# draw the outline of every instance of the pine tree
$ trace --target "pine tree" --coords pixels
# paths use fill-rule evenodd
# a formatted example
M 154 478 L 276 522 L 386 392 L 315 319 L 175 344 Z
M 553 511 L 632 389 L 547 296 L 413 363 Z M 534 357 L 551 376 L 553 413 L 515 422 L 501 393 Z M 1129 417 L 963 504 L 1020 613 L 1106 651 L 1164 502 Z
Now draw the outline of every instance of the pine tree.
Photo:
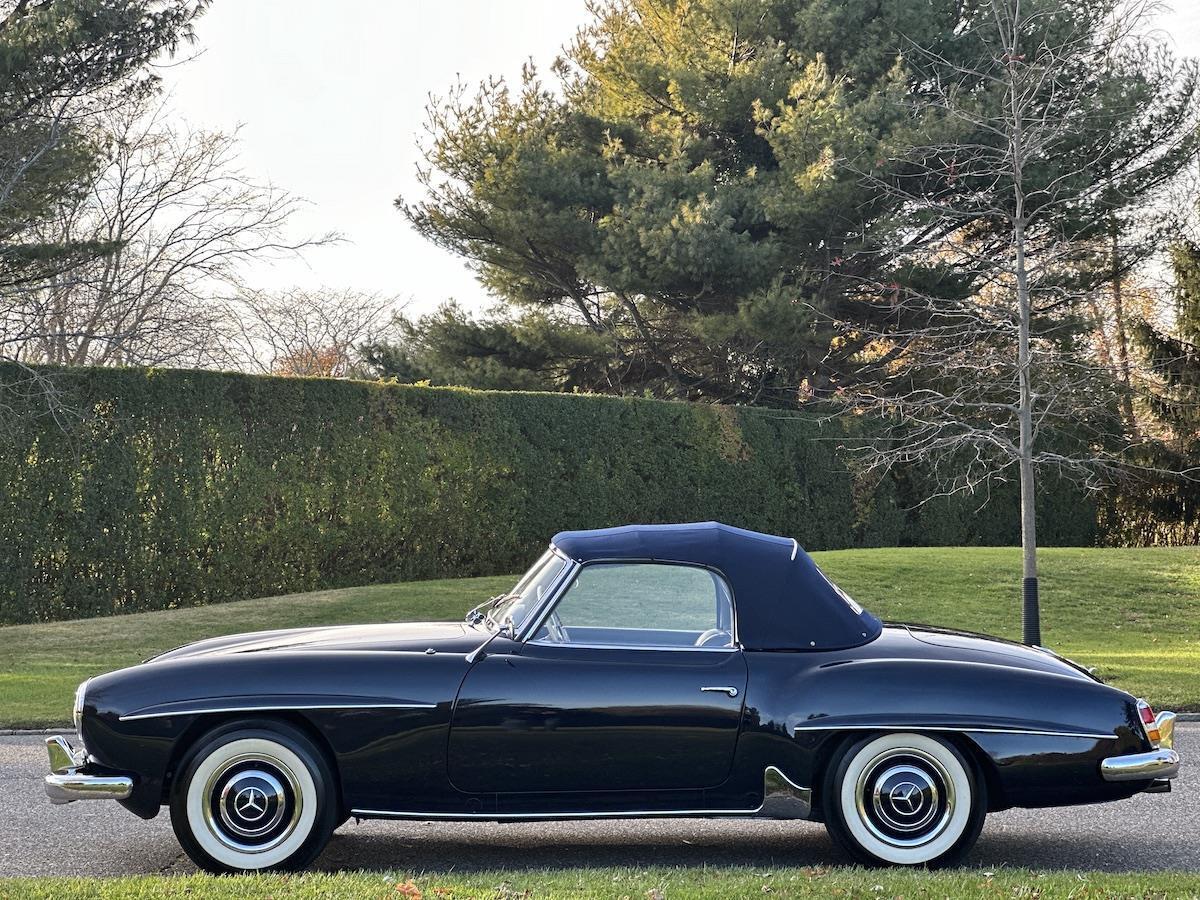
M 1183 240 L 1172 247 L 1171 257 L 1174 280 L 1174 322 L 1168 329 L 1143 320 L 1134 324 L 1133 336 L 1152 381 L 1145 393 L 1146 407 L 1159 429 L 1158 440 L 1148 444 L 1144 466 L 1150 474 L 1134 491 L 1126 491 L 1124 516 L 1131 540 L 1146 543 L 1196 543 L 1200 538 L 1200 417 L 1200 245 Z
M 492 293 L 514 305 L 516 319 L 531 311 L 588 331 L 605 353 L 592 359 L 585 389 L 694 399 L 789 405 L 836 388 L 864 343 L 837 323 L 865 310 L 856 285 L 867 278 L 901 283 L 930 277 L 916 268 L 897 272 L 887 251 L 863 243 L 867 224 L 889 217 L 898 204 L 887 192 L 840 165 L 845 158 L 877 159 L 937 123 L 936 112 L 900 102 L 920 86 L 900 61 L 908 41 L 946 48 L 959 18 L 960 0 L 693 0 L 613 0 L 596 4 L 594 22 L 580 32 L 551 90 L 530 71 L 517 89 L 490 82 L 473 94 L 461 88 L 432 107 L 424 198 L 399 206 L 423 235 L 471 261 Z

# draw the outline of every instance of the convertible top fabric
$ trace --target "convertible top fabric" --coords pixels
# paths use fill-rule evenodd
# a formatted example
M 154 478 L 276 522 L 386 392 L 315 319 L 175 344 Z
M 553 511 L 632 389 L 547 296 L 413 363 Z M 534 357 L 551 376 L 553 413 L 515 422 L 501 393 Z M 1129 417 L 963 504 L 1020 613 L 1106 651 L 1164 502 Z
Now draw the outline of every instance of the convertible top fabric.
M 877 638 L 883 625 L 876 617 L 856 605 L 832 584 L 794 540 L 745 530 L 715 522 L 685 524 L 626 526 L 596 530 L 559 532 L 552 540 L 553 547 L 578 562 L 637 560 L 700 564 L 720 571 L 728 581 L 734 595 L 738 640 L 746 650 L 831 650 L 859 646 Z

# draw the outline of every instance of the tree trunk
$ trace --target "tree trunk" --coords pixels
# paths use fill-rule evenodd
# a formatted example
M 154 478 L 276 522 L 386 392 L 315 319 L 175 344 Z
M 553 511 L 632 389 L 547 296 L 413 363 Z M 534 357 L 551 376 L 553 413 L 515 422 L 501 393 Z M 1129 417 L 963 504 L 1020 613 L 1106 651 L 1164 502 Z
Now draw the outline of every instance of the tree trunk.
M 1131 369 L 1129 358 L 1127 329 L 1123 305 L 1122 275 L 1120 261 L 1120 248 L 1117 224 L 1114 220 L 1110 225 L 1111 249 L 1111 285 L 1116 344 L 1119 372 L 1122 385 L 1121 405 L 1126 428 L 1130 437 L 1135 441 L 1140 441 L 1140 434 L 1133 407 Z
M 1010 146 L 1014 193 L 1013 242 L 1018 311 L 1019 439 L 1019 462 L 1021 509 L 1022 571 L 1022 628 L 1024 644 L 1041 645 L 1037 565 L 1036 514 L 1036 490 L 1033 454 L 1035 436 L 1033 428 L 1034 404 L 1030 342 L 1032 306 L 1026 256 L 1026 230 L 1027 224 L 1023 177 L 1025 142 L 1023 109 L 1019 97 L 1017 68 L 1024 59 L 1019 47 L 1022 23 L 1019 5 L 1013 13 L 1007 59 L 1009 98 L 1011 120 Z
M 1023 198 L 1019 198 L 1014 233 L 1019 321 L 1018 337 L 1019 377 L 1019 432 L 1022 563 L 1022 627 L 1024 644 L 1041 645 L 1037 566 L 1036 507 L 1035 474 L 1033 464 L 1033 396 L 1031 384 L 1030 334 L 1031 326 L 1031 304 L 1025 258 L 1025 239 L 1023 215 Z

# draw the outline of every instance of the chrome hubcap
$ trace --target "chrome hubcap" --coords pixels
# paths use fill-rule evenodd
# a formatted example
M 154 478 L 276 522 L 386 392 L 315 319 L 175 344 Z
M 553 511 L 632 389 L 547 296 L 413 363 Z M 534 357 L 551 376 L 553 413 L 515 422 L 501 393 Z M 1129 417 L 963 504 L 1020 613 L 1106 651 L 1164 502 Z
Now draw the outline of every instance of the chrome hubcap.
M 880 840 L 898 847 L 916 847 L 931 841 L 944 831 L 953 813 L 955 797 L 952 779 L 942 764 L 928 753 L 912 748 L 897 748 L 888 750 L 872 759 L 864 768 L 857 781 L 856 794 L 858 813 L 864 825 Z
M 260 754 L 232 758 L 215 770 L 205 786 L 205 821 L 211 833 L 225 845 L 240 852 L 260 853 L 279 845 L 294 831 L 302 806 L 302 797 L 298 782 L 290 768 L 278 759 Z

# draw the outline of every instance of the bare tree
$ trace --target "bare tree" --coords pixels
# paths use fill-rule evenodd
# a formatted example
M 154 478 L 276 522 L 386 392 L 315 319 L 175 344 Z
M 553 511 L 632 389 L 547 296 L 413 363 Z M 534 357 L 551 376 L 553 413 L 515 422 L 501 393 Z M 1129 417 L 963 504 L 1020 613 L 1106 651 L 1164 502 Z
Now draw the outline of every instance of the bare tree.
M 244 292 L 227 305 L 228 318 L 237 333 L 237 360 L 240 368 L 280 375 L 345 377 L 358 360 L 358 347 L 378 340 L 400 305 L 395 298 L 350 290 L 310 290 L 295 289 L 283 292 Z
M 145 97 L 155 89 L 155 78 L 146 71 L 150 61 L 194 41 L 194 20 L 207 7 L 207 0 L 77 0 L 68 4 L 51 0 L 0 0 L 0 54 L 6 60 L 0 72 L 0 311 L 20 302 L 46 279 L 92 257 L 99 248 L 87 244 L 47 243 L 35 233 L 61 199 L 77 191 L 93 165 L 93 147 L 87 136 L 88 124 L 99 113 Z M 0 384 L 0 427 L 9 426 L 35 408 L 57 417 L 68 414 L 54 383 L 45 373 L 20 364 Z M 0 362 L 13 362 L 12 346 L 0 337 Z M 27 336 L 24 329 L 14 339 L 21 344 Z M 31 404 L 34 394 L 46 402 Z
M 247 260 L 286 256 L 335 239 L 334 235 L 295 239 L 287 235 L 287 223 L 302 201 L 287 193 L 250 179 L 237 166 L 237 134 L 189 130 L 171 123 L 166 105 L 155 99 L 106 113 L 97 125 L 97 140 L 104 144 L 103 162 L 83 192 L 64 196 L 54 217 L 38 228 L 41 240 L 97 248 L 93 257 L 48 277 L 36 288 L 13 295 L 0 308 L 0 339 L 9 354 L 27 362 L 63 365 L 228 365 L 228 337 L 224 306 L 213 299 L 242 289 L 241 272 Z
M 891 159 L 847 163 L 859 176 L 884 184 L 902 200 L 902 220 L 869 225 L 882 236 L 879 251 L 896 259 L 897 283 L 859 282 L 860 297 L 876 308 L 860 380 L 842 387 L 840 402 L 885 420 L 879 436 L 860 447 L 870 468 L 915 461 L 931 465 L 943 492 L 972 491 L 1014 476 L 1020 481 L 1024 640 L 1040 644 L 1035 498 L 1037 470 L 1050 470 L 1093 487 L 1125 464 L 1129 443 L 1112 424 L 1129 381 L 1127 353 L 1097 353 L 1087 302 L 1100 284 L 1112 282 L 1118 303 L 1126 256 L 1096 255 L 1121 215 L 1145 203 L 1197 158 L 1197 77 L 1194 64 L 1177 65 L 1163 48 L 1141 34 L 1151 4 L 1118 0 L 980 0 L 965 5 L 957 40 L 975 52 L 956 54 L 957 63 L 927 48 L 913 47 L 906 55 L 926 93 L 906 99 L 940 111 L 936 134 L 917 136 Z

